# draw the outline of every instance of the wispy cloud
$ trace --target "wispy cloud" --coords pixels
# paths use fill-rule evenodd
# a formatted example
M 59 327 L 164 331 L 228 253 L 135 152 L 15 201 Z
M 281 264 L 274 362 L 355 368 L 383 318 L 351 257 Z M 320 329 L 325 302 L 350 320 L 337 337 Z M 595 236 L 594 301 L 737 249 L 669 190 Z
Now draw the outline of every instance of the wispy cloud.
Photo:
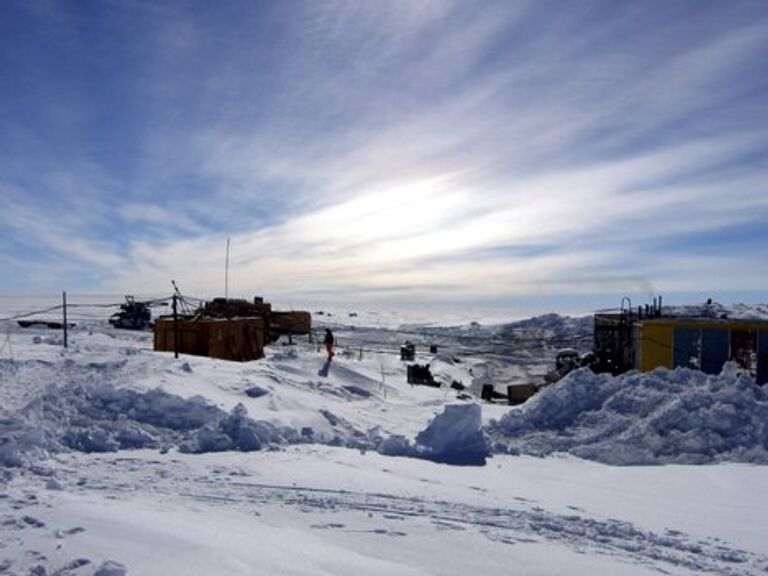
M 107 159 L 78 147 L 76 169 L 66 177 L 91 183 L 85 195 L 69 185 L 66 204 L 80 215 L 53 232 L 43 207 L 53 186 L 16 177 L 29 153 L 5 161 L 7 181 L 17 192 L 3 221 L 25 240 L 103 270 L 104 289 L 143 291 L 166 287 L 170 278 L 181 279 L 190 291 L 214 293 L 221 289 L 224 239 L 233 237 L 232 284 L 243 292 L 347 295 L 384 293 L 494 296 L 506 293 L 617 290 L 630 286 L 686 289 L 703 281 L 732 290 L 737 282 L 716 272 L 760 258 L 759 243 L 742 236 L 739 256 L 731 260 L 685 244 L 692 235 L 751 226 L 768 216 L 767 190 L 768 114 L 768 12 L 754 4 L 717 9 L 697 4 L 620 6 L 598 2 L 557 7 L 556 18 L 547 3 L 491 3 L 481 9 L 463 2 L 311 3 L 214 10 L 205 18 L 178 9 L 145 31 L 145 44 L 162 50 L 133 49 L 125 56 L 133 88 L 108 79 L 125 100 L 114 110 L 99 102 L 103 113 L 129 112 L 134 124 L 119 123 L 127 135 L 107 144 Z M 135 32 L 148 13 L 142 5 L 117 9 L 117 35 Z M 760 288 L 765 279 L 750 265 L 739 274 L 741 289 Z M 42 172 L 62 172 L 60 163 L 48 154 L 34 160 Z M 92 131 L 72 128 L 79 142 L 93 142 Z M 646 255 L 663 244 L 669 254 Z M 99 167 L 91 172 L 84 156 Z M 686 265 L 673 265 L 687 253 Z
M 68 213 L 54 204 L 49 208 L 19 198 L 19 193 L 3 189 L 4 200 L 0 220 L 3 230 L 19 244 L 29 244 L 38 246 L 54 257 L 68 256 L 73 258 L 73 266 L 85 264 L 103 268 L 117 267 L 122 261 L 120 257 L 114 253 L 113 247 L 98 237 L 89 237 L 89 224 L 97 220 L 90 211 L 82 212 Z

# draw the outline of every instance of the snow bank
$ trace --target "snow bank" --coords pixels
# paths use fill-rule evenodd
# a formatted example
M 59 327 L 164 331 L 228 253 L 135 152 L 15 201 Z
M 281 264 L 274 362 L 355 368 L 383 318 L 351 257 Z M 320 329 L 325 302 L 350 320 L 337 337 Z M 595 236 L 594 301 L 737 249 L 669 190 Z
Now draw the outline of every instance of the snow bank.
M 16 361 L 0 370 L 9 386 L 14 385 L 17 392 L 13 403 L 0 413 L 0 467 L 7 473 L 13 468 L 46 469 L 45 461 L 51 453 L 71 451 L 94 453 L 134 449 L 177 450 L 187 453 L 234 451 L 254 451 L 301 443 L 325 444 L 363 450 L 378 450 L 387 435 L 376 422 L 362 428 L 358 409 L 350 410 L 354 402 L 375 398 L 368 378 L 342 365 L 334 367 L 333 404 L 323 408 L 310 396 L 298 399 L 291 395 L 297 386 L 306 395 L 304 383 L 291 380 L 303 374 L 296 349 L 286 349 L 275 352 L 268 374 L 282 384 L 283 402 L 288 401 L 305 409 L 287 425 L 251 418 L 242 402 L 228 412 L 202 396 L 182 397 L 158 388 L 141 391 L 129 385 L 134 374 L 149 368 L 135 360 L 130 366 L 125 358 L 115 361 L 107 353 L 102 361 L 84 363 L 67 357 L 63 362 L 41 362 L 35 359 Z M 441 426 L 439 432 L 423 431 L 416 443 L 411 436 L 398 447 L 396 440 L 390 440 L 381 453 L 409 455 L 452 463 L 482 463 L 487 452 L 480 427 L 479 408 L 458 406 L 436 419 L 432 426 Z M 269 395 L 271 406 L 261 412 L 267 415 L 281 407 L 280 398 L 270 388 L 248 382 L 245 388 L 233 387 L 234 392 L 254 399 Z M 184 363 L 179 368 L 193 383 L 212 377 L 204 372 L 205 364 Z M 461 369 L 448 356 L 440 361 L 447 375 L 458 376 Z M 197 387 L 200 391 L 208 396 L 206 387 Z M 211 386 L 212 398 L 217 389 Z
M 580 457 L 615 465 L 676 463 L 697 464 L 730 461 L 768 464 L 768 391 L 755 385 L 754 380 L 738 371 L 735 365 L 728 364 L 720 375 L 709 375 L 683 368 L 671 370 L 661 368 L 649 373 L 630 373 L 616 377 L 594 374 L 586 369 L 575 371 L 556 384 L 544 390 L 519 409 L 512 410 L 488 428 L 495 451 L 543 455 L 558 452 L 568 452 Z
M 269 445 L 298 442 L 301 436 L 294 430 L 249 418 L 245 407 L 239 403 L 229 414 L 199 396 L 185 399 L 158 389 L 143 392 L 104 385 L 68 385 L 60 388 L 52 387 L 12 418 L 3 421 L 3 441 L 0 447 L 0 466 L 20 466 L 35 460 L 37 456 L 68 449 L 84 452 L 105 452 L 136 448 L 157 448 L 165 450 L 175 446 L 184 452 L 197 453 L 228 450 L 255 451 Z
M 488 451 L 483 433 L 481 429 L 481 410 L 478 404 L 458 404 L 445 406 L 444 412 L 436 416 L 432 422 L 416 436 L 416 442 L 418 446 L 424 447 L 426 456 L 433 461 L 464 465 L 484 465 Z
M 469 465 L 484 464 L 488 452 L 481 428 L 480 407 L 476 405 L 447 406 L 417 437 L 415 443 L 400 437 L 383 438 L 377 426 L 364 433 L 344 418 L 324 409 L 317 410 L 333 428 L 332 434 L 318 433 L 310 427 L 277 426 L 269 422 L 250 418 L 244 405 L 238 404 L 228 413 L 199 396 L 186 399 L 158 389 L 143 392 L 109 385 L 70 384 L 58 388 L 53 386 L 18 413 L 1 421 L 0 467 L 38 467 L 50 453 L 72 450 L 85 453 L 147 448 L 167 451 L 173 448 L 185 453 L 236 451 L 250 452 L 298 443 L 314 443 L 348 447 L 363 450 L 378 450 L 383 454 L 417 457 L 450 464 Z M 367 392 L 361 389 L 351 394 Z
M 481 408 L 476 404 L 445 405 L 444 412 L 436 416 L 425 429 L 418 433 L 414 446 L 403 436 L 398 435 L 389 437 L 379 446 L 378 451 L 385 455 L 417 457 L 442 463 L 458 465 L 485 465 L 488 448 L 481 427 Z

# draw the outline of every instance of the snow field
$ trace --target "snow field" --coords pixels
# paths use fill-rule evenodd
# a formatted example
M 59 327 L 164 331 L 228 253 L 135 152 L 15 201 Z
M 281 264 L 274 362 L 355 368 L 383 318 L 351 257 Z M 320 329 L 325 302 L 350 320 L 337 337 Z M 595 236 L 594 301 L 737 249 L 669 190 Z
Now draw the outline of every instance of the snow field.
M 80 334 L 75 348 L 65 351 L 34 336 L 30 344 L 19 349 L 29 353 L 44 347 L 46 360 L 28 359 L 6 360 L 0 367 L 0 378 L 17 405 L 28 403 L 5 418 L 6 440 L 0 448 L 0 460 L 7 465 L 19 465 L 43 453 L 68 449 L 91 453 L 140 448 L 172 449 L 196 453 L 227 450 L 251 451 L 298 443 L 322 443 L 375 451 L 386 437 L 395 434 L 413 438 L 456 393 L 404 385 L 404 366 L 390 358 L 371 356 L 366 362 L 341 356 L 323 373 L 323 357 L 312 346 L 271 348 L 262 362 L 241 364 L 187 356 L 177 362 L 171 355 L 149 352 L 145 335 L 138 334 L 137 348 L 130 353 L 101 333 Z M 472 426 L 477 437 L 475 461 L 486 453 L 480 430 L 479 410 L 473 410 Z M 450 441 L 444 441 L 436 458 L 451 460 Z M 412 456 L 430 457 L 434 449 L 409 449 Z M 387 374 L 399 385 L 386 384 Z M 457 441 L 463 442 L 467 429 Z
M 344 348 L 329 366 L 315 345 L 271 346 L 264 360 L 244 364 L 151 352 L 151 334 L 114 331 L 93 315 L 71 332 L 71 348 L 63 351 L 55 332 L 4 327 L 11 343 L 0 359 L 0 574 L 109 576 L 145 574 L 457 574 L 587 574 L 764 574 L 768 569 L 768 548 L 765 543 L 767 467 L 733 462 L 765 463 L 765 392 L 731 367 L 715 377 L 679 369 L 611 378 L 580 371 L 544 390 L 532 401 L 516 408 L 456 399 L 456 391 L 407 385 L 404 364 L 392 353 Z M 443 382 L 462 381 L 473 392 L 486 381 L 508 376 L 504 337 L 528 324 L 557 340 L 584 326 L 549 315 L 506 327 L 430 328 L 442 335 L 437 357 L 419 352 L 418 363 L 428 363 Z M 395 330 L 361 326 L 354 330 L 372 341 L 394 344 L 405 338 Z M 531 360 L 519 374 L 522 379 L 551 349 L 510 350 L 510 358 Z
M 665 572 L 673 574 L 758 574 L 768 567 L 762 527 L 768 507 L 759 489 L 768 479 L 766 468 L 750 466 L 617 468 L 570 458 L 495 457 L 487 467 L 453 467 L 407 458 L 394 458 L 331 447 L 295 446 L 280 452 L 251 453 L 245 457 L 230 452 L 195 455 L 163 455 L 146 450 L 106 454 L 62 453 L 50 465 L 61 486 L 45 489 L 44 478 L 24 472 L 6 486 L 6 501 L 11 505 L 3 517 L 30 518 L 42 526 L 18 529 L 3 522 L 3 553 L 14 547 L 23 552 L 15 558 L 18 574 L 37 561 L 60 567 L 80 558 L 89 559 L 91 570 L 107 560 L 127 566 L 129 574 L 161 574 L 171 570 L 197 574 L 269 572 L 278 574 L 353 573 L 465 574 L 469 570 L 482 568 L 493 574 L 507 574 L 511 562 L 521 574 L 589 573 L 597 569 L 623 575 Z

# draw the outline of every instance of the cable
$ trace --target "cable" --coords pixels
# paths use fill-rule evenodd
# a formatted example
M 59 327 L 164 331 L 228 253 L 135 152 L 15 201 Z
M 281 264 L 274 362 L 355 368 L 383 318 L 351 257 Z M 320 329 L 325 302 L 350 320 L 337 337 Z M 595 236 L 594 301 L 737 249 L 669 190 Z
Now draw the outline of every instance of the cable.
M 63 308 L 63 305 L 57 305 L 46 309 L 33 311 L 19 314 L 12 316 L 4 318 L 0 318 L 0 321 L 11 321 L 27 317 L 41 314 L 58 310 Z
M 98 304 L 76 303 L 78 304 L 68 303 L 66 308 L 110 308 L 119 307 L 126 302 L 110 304 Z
M 74 304 L 68 303 L 67 308 L 106 308 L 119 307 L 127 303 L 124 301 L 119 303 L 103 304 L 98 304 L 78 303 Z M 172 299 L 173 295 L 168 297 L 158 298 L 146 300 L 133 300 L 134 303 L 148 305 L 167 302 L 168 300 Z
M 5 322 L 12 321 L 60 310 L 64 308 L 64 304 L 60 304 L 47 308 L 25 312 L 2 318 L 0 318 L 0 322 Z M 122 306 L 126 302 L 101 304 L 80 303 L 67 303 L 67 309 L 90 308 L 117 308 Z M 136 303 L 141 303 L 147 305 L 163 303 L 167 302 L 173 296 L 146 300 L 136 301 Z
M 195 301 L 199 303 L 204 303 L 208 301 L 208 300 L 203 299 L 195 297 L 189 296 L 180 296 L 183 298 L 187 300 L 191 300 Z
M 144 300 L 139 302 L 147 305 L 158 304 L 167 304 L 168 300 L 172 300 L 172 295 L 167 297 L 161 298 L 157 298 L 149 300 Z

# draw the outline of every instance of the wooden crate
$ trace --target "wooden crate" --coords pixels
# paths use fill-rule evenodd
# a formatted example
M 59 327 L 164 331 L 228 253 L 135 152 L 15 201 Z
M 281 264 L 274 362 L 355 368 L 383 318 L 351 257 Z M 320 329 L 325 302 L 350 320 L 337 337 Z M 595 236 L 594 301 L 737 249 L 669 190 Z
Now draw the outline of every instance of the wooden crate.
M 538 389 L 537 387 L 531 384 L 523 384 L 521 385 L 511 385 L 507 386 L 507 399 L 509 405 L 515 405 L 523 403 L 537 393 Z
M 179 320 L 177 325 L 178 329 L 179 353 L 196 355 L 235 361 L 247 361 L 262 358 L 265 338 L 264 329 L 264 320 L 260 318 L 246 318 L 228 319 L 206 318 L 195 320 Z M 172 317 L 161 317 L 155 322 L 154 350 L 172 352 L 175 344 L 174 322 Z
M 277 312 L 273 311 L 270 316 L 270 329 L 278 334 L 308 335 L 311 331 L 311 314 L 306 311 Z

